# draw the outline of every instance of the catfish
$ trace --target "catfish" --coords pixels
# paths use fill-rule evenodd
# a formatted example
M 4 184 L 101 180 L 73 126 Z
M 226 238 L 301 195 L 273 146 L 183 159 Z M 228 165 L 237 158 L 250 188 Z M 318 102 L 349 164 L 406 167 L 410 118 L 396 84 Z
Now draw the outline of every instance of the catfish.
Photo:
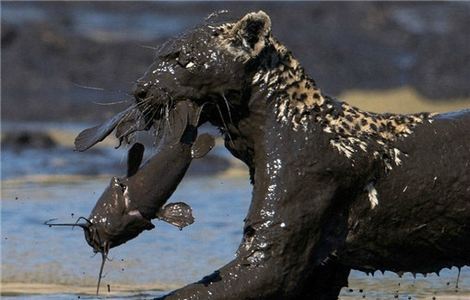
M 165 221 L 181 229 L 193 223 L 194 219 L 191 207 L 183 202 L 172 203 L 165 205 L 183 178 L 192 160 L 205 156 L 215 145 L 214 138 L 208 134 L 197 135 L 197 126 L 200 110 L 191 103 L 183 101 L 178 103 L 173 112 L 179 117 L 173 117 L 174 125 L 171 132 L 167 132 L 164 144 L 159 150 L 157 154 L 152 157 L 141 167 L 145 147 L 139 143 L 135 143 L 128 152 L 128 161 L 127 176 L 121 178 L 113 177 L 109 185 L 100 197 L 88 218 L 80 217 L 87 223 L 67 224 L 56 224 L 45 222 L 50 226 L 78 226 L 84 229 L 86 242 L 93 248 L 95 253 L 101 253 L 102 258 L 96 294 L 98 294 L 104 265 L 110 249 L 118 246 L 136 237 L 145 230 L 150 230 L 155 227 L 150 220 L 155 219 Z M 108 130 L 98 130 L 95 132 L 110 134 Z M 96 141 L 104 138 L 96 136 L 91 140 Z

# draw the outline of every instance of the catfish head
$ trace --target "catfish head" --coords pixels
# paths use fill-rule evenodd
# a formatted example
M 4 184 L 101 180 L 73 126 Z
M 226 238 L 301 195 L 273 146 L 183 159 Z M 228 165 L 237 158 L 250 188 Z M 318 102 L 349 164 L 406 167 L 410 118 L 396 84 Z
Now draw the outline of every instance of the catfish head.
M 93 249 L 94 253 L 100 253 L 102 260 L 100 268 L 96 293 L 98 296 L 104 265 L 110 249 L 118 246 L 136 237 L 145 230 L 150 230 L 155 227 L 148 218 L 143 217 L 138 209 L 129 210 L 127 187 L 122 184 L 119 178 L 113 177 L 109 185 L 105 190 L 97 202 L 89 218 L 80 217 L 78 221 L 74 224 L 61 224 L 46 222 L 45 224 L 51 226 L 78 226 L 83 229 L 86 241 Z M 194 222 L 191 209 L 187 204 L 180 202 L 175 203 L 171 203 L 159 210 L 155 217 L 161 219 L 181 228 L 191 224 Z M 87 221 L 83 223 L 77 223 L 81 220 Z
M 106 254 L 112 248 L 120 245 L 135 237 L 143 231 L 153 229 L 155 226 L 147 219 L 143 217 L 138 210 L 128 211 L 126 205 L 129 200 L 127 193 L 127 187 L 121 183 L 119 178 L 113 176 L 110 183 L 96 203 L 90 215 L 87 229 L 84 230 L 87 243 L 93 248 L 95 252 L 103 252 Z
M 103 268 L 110 249 L 120 245 L 135 237 L 143 231 L 153 229 L 154 225 L 148 220 L 142 217 L 139 213 L 131 214 L 125 212 L 125 192 L 117 177 L 113 177 L 109 185 L 99 199 L 96 204 L 89 218 L 80 217 L 76 224 L 59 224 L 47 222 L 45 224 L 51 226 L 78 226 L 83 229 L 86 241 L 93 249 L 94 253 L 100 253 L 102 260 L 100 268 L 96 293 L 98 295 Z M 84 223 L 78 223 L 81 219 L 87 221 Z

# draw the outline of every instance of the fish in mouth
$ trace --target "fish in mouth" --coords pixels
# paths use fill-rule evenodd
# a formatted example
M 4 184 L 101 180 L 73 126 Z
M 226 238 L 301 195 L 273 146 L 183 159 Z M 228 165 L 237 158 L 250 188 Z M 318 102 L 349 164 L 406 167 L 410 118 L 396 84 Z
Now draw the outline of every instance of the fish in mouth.
M 140 166 L 143 159 L 144 147 L 141 143 L 136 143 L 129 149 L 127 177 L 113 177 L 109 185 L 100 197 L 88 218 L 80 217 L 76 224 L 61 224 L 46 222 L 48 226 L 79 226 L 84 230 L 86 242 L 93 248 L 95 253 L 101 253 L 102 259 L 96 293 L 98 294 L 104 265 L 110 249 L 118 246 L 136 237 L 145 230 L 152 230 L 155 226 L 151 223 L 151 219 L 158 219 L 169 223 L 181 229 L 193 223 L 194 219 L 191 207 L 183 202 L 165 204 L 171 196 L 183 178 L 192 160 L 203 157 L 214 147 L 214 138 L 207 134 L 197 135 L 197 125 L 200 115 L 200 109 L 187 101 L 180 101 L 169 113 L 174 125 L 171 130 L 166 134 L 157 154 L 150 158 L 144 165 Z M 115 118 L 101 126 L 94 127 L 90 130 L 105 135 L 117 118 Z M 77 223 L 82 220 L 86 222 Z

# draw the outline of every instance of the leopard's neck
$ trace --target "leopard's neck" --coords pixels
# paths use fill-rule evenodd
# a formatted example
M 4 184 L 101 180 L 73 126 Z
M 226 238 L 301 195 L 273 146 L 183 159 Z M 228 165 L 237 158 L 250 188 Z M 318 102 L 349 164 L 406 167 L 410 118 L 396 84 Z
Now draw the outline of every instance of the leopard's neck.
M 395 163 L 399 165 L 398 150 L 389 145 L 401 137 L 406 137 L 412 133 L 414 127 L 426 121 L 432 122 L 431 114 L 427 113 L 411 114 L 393 114 L 389 113 L 383 114 L 364 111 L 328 96 L 323 93 L 312 78 L 307 75 L 304 69 L 291 53 L 280 43 L 271 37 L 272 44 L 277 54 L 277 61 L 270 60 L 268 64 L 262 65 L 258 71 L 253 77 L 252 83 L 267 90 L 267 102 L 274 102 L 278 122 L 291 126 L 293 131 L 306 130 L 313 124 L 319 124 L 325 133 L 332 134 L 331 145 L 350 159 L 357 148 L 367 152 L 368 144 L 372 142 L 377 143 L 394 158 Z

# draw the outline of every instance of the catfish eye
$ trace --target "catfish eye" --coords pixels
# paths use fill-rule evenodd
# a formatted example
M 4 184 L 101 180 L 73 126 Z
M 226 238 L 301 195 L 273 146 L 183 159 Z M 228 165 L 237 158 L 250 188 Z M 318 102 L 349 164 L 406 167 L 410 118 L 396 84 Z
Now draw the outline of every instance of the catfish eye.
M 102 250 L 101 240 L 97 231 L 96 228 L 92 227 L 90 227 L 85 230 L 85 238 L 89 245 L 93 248 L 93 252 L 96 253 L 101 252 Z
M 88 243 L 93 249 L 95 251 L 96 248 L 95 245 L 93 230 L 90 228 L 88 228 L 84 230 L 85 236 L 85 238 Z
M 101 239 L 97 230 L 93 230 L 93 234 L 94 252 L 97 253 L 102 251 Z

